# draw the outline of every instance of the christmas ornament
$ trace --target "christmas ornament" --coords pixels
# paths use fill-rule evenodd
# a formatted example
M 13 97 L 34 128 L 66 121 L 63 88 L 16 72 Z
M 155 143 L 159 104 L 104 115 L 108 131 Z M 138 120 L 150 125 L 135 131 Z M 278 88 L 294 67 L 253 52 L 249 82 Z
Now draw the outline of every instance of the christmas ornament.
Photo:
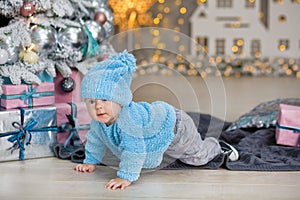
M 106 22 L 112 22 L 114 21 L 114 17 L 113 14 L 110 9 L 107 9 L 107 7 L 103 5 L 102 6 L 98 6 L 98 9 L 96 10 L 95 15 L 98 13 L 102 13 L 104 14 L 106 18 Z
M 100 12 L 96 12 L 94 16 L 94 20 L 100 25 L 104 25 L 107 20 L 107 18 L 105 14 L 106 13 Z
M 24 48 L 24 50 L 19 53 L 19 59 L 25 61 L 23 62 L 27 62 L 29 64 L 34 64 L 38 63 L 38 58 L 39 58 L 36 52 L 33 51 L 34 47 L 35 49 L 35 46 L 37 46 L 32 43 L 29 47 Z
M 4 64 L 8 61 L 9 57 L 9 56 L 8 52 L 4 49 L 0 49 L 0 64 Z
M 61 89 L 66 92 L 71 92 L 75 89 L 76 85 L 75 80 L 70 77 L 65 77 L 60 83 Z
M 6 63 L 8 64 L 12 64 L 16 62 L 18 59 L 18 55 L 19 47 L 15 46 L 14 45 L 12 41 L 11 37 L 7 37 L 6 41 L 3 41 L 3 43 L 1 43 L 0 47 L 1 49 L 5 49 L 7 51 L 8 55 L 8 59 Z
M 28 2 L 23 2 L 25 3 L 21 6 L 20 11 L 21 15 L 22 15 L 26 17 L 31 16 L 35 11 L 35 6 L 32 2 L 26 1 Z
M 31 51 L 27 51 L 29 52 L 25 52 L 23 57 L 23 61 L 28 63 L 29 64 L 36 64 L 38 61 L 38 56 L 35 52 Z
M 26 51 L 21 51 L 18 56 L 19 58 L 19 60 L 23 60 L 25 52 Z
M 36 46 L 34 50 L 40 52 L 48 54 L 49 53 L 48 51 L 52 49 L 55 44 L 56 40 L 56 31 L 53 27 L 49 26 L 44 28 L 36 25 L 35 24 L 32 28 L 31 26 L 31 36 L 32 44 L 33 42 Z
M 106 38 L 111 37 L 109 36 L 113 35 L 114 31 L 114 27 L 113 22 L 107 21 L 106 22 L 103 26 L 106 33 Z
M 113 14 L 110 9 L 107 9 L 104 2 L 99 2 L 99 6 L 97 6 L 98 8 L 95 13 L 94 18 L 94 19 L 98 24 L 103 26 L 106 34 L 105 37 L 107 38 L 113 34 L 114 28 L 114 18 Z M 99 17 L 100 19 L 100 24 L 99 21 Z M 105 16 L 105 18 L 104 18 L 103 17 Z M 105 19 L 105 23 L 104 20 L 104 19 Z
M 86 21 L 85 23 L 87 27 L 91 33 L 94 39 L 96 39 L 97 42 L 100 43 L 106 38 L 106 32 L 103 26 L 99 25 L 97 22 L 93 21 Z
M 86 45 L 87 39 L 85 33 L 83 32 L 81 28 L 69 27 L 64 30 L 60 32 L 58 32 L 58 42 L 63 44 L 64 45 L 70 46 L 74 49 L 78 49 L 82 47 L 85 43 Z

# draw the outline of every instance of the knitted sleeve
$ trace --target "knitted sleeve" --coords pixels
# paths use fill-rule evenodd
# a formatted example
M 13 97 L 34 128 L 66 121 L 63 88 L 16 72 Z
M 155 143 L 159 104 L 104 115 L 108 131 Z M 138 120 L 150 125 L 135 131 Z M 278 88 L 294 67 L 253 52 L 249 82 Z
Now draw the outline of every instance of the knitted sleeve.
M 123 179 L 130 181 L 130 182 L 135 181 L 139 178 L 141 170 L 145 161 L 147 153 L 146 152 L 146 147 L 145 142 L 143 138 L 134 137 L 126 134 L 125 133 L 122 137 L 122 141 L 120 145 L 120 146 L 123 150 L 120 158 L 119 171 L 117 172 L 117 176 Z
M 83 162 L 83 163 L 90 164 L 99 164 L 101 163 L 106 151 L 106 147 L 97 133 L 92 127 L 94 126 L 91 123 L 91 128 L 87 135 L 87 141 L 85 147 L 85 158 Z

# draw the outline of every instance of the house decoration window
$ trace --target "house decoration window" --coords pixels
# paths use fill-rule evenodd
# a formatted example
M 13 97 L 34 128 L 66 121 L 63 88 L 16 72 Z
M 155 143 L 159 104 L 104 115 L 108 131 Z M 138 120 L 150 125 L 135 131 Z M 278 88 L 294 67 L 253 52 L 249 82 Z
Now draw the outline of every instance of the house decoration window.
M 220 8 L 232 8 L 233 4 L 232 6 L 232 0 L 217 0 L 217 7 Z
M 201 12 L 199 15 L 200 18 L 206 18 L 206 13 L 205 12 Z
M 279 21 L 279 22 L 283 23 L 286 22 L 286 16 L 284 15 L 280 15 L 278 19 Z
M 225 39 L 216 39 L 216 55 L 225 55 Z
M 245 7 L 248 8 L 255 8 L 255 0 L 245 0 Z
M 224 26 L 226 28 L 248 28 L 249 27 L 249 23 L 244 23 L 236 22 L 232 22 L 230 23 L 225 23 Z
M 279 42 L 278 47 L 280 51 L 285 51 L 289 49 L 289 40 L 287 39 L 280 39 Z
M 235 21 L 236 22 L 241 21 L 241 17 L 239 16 L 217 16 L 216 19 L 216 21 Z
M 208 50 L 208 38 L 206 37 L 197 37 L 196 41 L 197 43 L 196 52 L 197 50 L 197 55 L 203 54 L 205 51 L 207 54 Z
M 235 54 L 241 55 L 243 54 L 244 40 L 240 38 L 236 39 L 234 39 L 232 48 L 232 52 Z
M 255 39 L 251 41 L 251 54 L 252 56 L 257 58 L 260 57 L 261 57 L 261 45 L 260 40 L 256 39 Z

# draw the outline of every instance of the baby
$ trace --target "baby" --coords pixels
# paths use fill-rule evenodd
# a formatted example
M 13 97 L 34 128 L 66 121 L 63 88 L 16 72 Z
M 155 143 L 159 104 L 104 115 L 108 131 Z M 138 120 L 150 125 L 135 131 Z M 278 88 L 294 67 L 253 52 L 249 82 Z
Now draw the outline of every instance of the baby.
M 91 127 L 87 135 L 87 141 L 85 147 L 85 158 L 82 164 L 78 164 L 75 168 L 76 171 L 85 172 L 92 172 L 96 169 L 96 165 L 101 163 L 107 148 L 120 159 L 119 167 L 116 178 L 110 180 L 105 186 L 107 189 L 124 189 L 139 178 L 142 169 L 156 168 L 163 162 L 163 154 L 188 164 L 198 166 L 206 164 L 220 154 L 225 153 L 229 155 L 229 159 L 233 161 L 237 160 L 239 155 L 236 149 L 227 143 L 221 142 L 212 137 L 202 139 L 192 119 L 184 111 L 177 109 L 165 102 L 157 101 L 152 103 L 132 101 L 132 93 L 130 89 L 133 74 L 136 68 L 136 61 L 133 55 L 125 51 L 119 54 L 110 56 L 108 60 L 102 61 L 88 71 L 82 82 L 81 89 L 81 96 L 87 105 L 88 111 L 92 118 Z

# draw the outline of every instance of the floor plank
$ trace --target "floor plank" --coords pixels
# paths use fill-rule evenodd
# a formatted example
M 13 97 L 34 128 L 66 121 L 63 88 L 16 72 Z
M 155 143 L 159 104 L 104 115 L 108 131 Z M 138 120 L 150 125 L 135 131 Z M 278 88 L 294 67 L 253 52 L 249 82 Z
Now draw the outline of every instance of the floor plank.
M 80 173 L 73 170 L 76 164 L 66 160 L 62 160 L 52 157 L 51 158 L 35 159 L 22 161 L 4 162 L 0 163 L 1 170 L 0 177 L 0 199 L 6 200 L 11 199 L 52 199 L 114 199 L 198 199 L 281 199 L 299 199 L 300 172 L 273 172 L 241 171 L 232 171 L 224 169 L 212 170 L 155 170 L 143 171 L 141 178 L 130 187 L 123 191 L 112 191 L 104 188 L 105 183 L 115 176 L 116 170 L 110 167 L 98 166 L 95 173 Z

